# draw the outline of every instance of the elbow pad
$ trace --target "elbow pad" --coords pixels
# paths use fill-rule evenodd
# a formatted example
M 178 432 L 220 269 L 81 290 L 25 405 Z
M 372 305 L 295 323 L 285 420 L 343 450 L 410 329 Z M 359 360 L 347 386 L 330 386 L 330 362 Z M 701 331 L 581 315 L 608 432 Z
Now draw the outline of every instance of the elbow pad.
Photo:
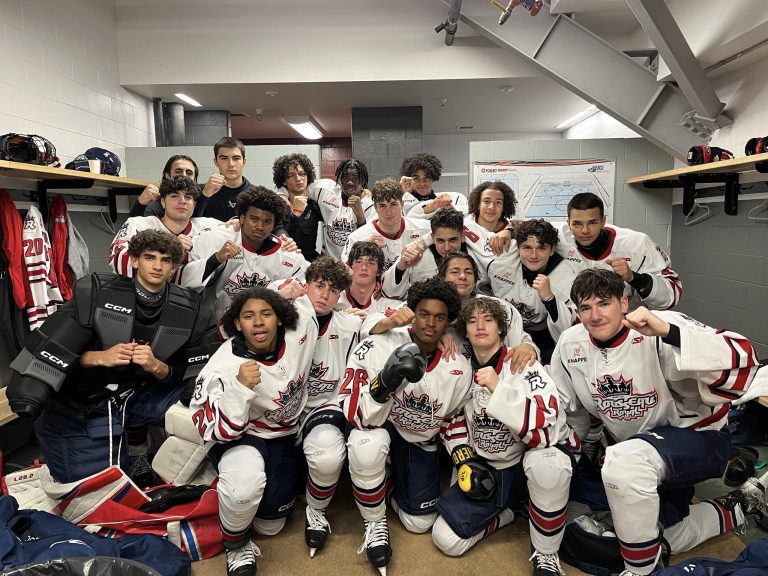
M 23 349 L 9 366 L 20 375 L 38 380 L 46 384 L 54 391 L 58 391 L 67 374 L 73 371 L 79 364 L 80 354 L 72 351 L 60 342 L 43 333 L 44 326 L 30 333 Z

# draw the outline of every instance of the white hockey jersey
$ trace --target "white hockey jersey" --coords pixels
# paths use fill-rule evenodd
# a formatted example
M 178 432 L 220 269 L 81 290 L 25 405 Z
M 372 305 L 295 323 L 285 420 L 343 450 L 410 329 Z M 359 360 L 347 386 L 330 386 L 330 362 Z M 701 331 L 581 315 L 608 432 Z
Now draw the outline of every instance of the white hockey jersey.
M 118 274 L 129 277 L 133 277 L 133 270 L 128 252 L 129 242 L 134 235 L 140 231 L 150 229 L 176 235 L 167 228 L 160 218 L 153 216 L 128 218 L 115 237 L 109 249 L 109 266 Z M 199 217 L 201 218 L 191 218 L 185 229 L 180 233 L 192 238 L 204 230 L 222 225 L 221 221 L 211 218 Z M 185 263 L 188 258 L 185 254 Z
M 286 330 L 284 341 L 274 362 L 260 361 L 261 382 L 252 389 L 241 384 L 237 378 L 240 365 L 251 358 L 242 352 L 243 345 L 237 346 L 233 337 L 223 343 L 210 359 L 199 375 L 190 406 L 193 420 L 208 450 L 215 443 L 223 443 L 237 439 L 247 434 L 267 438 L 286 436 L 297 431 L 300 418 L 307 402 L 307 382 L 318 333 L 317 319 L 308 299 L 296 299 L 295 304 L 300 317 L 295 330 Z M 235 354 L 232 349 L 241 350 L 241 354 Z
M 348 206 L 343 197 L 341 187 L 332 180 L 328 179 L 322 179 L 314 182 L 308 186 L 307 196 L 318 204 L 324 224 L 323 238 L 324 242 L 324 252 L 338 260 L 342 260 L 342 254 L 346 245 L 348 236 L 358 228 L 356 216 L 352 208 Z M 371 198 L 365 197 L 361 201 L 364 213 L 368 222 L 377 216 Z
M 52 245 L 40 212 L 36 205 L 31 205 L 24 219 L 22 231 L 22 242 L 25 272 L 28 280 L 32 300 L 31 305 L 25 309 L 30 329 L 32 330 L 42 325 L 46 318 L 56 311 L 59 304 L 63 303 L 52 261 Z
M 353 308 L 365 311 L 368 314 L 379 313 L 386 314 L 398 308 L 403 305 L 402 301 L 389 298 L 383 296 L 378 298 L 371 297 L 368 302 L 364 303 L 358 302 L 353 298 L 349 289 L 347 289 L 341 293 L 335 309 L 341 311 Z
M 622 441 L 640 432 L 660 426 L 718 430 L 726 424 L 730 402 L 742 395 L 750 384 L 756 371 L 757 358 L 749 340 L 734 332 L 713 329 L 683 314 L 672 312 L 655 312 L 660 318 L 679 327 L 681 344 L 678 348 L 655 337 L 649 337 L 629 328 L 607 348 L 598 348 L 583 325 L 574 326 L 563 333 L 552 356 L 551 373 L 557 385 L 563 408 L 575 419 L 582 407 L 592 416 L 602 421 L 608 433 L 617 441 Z M 580 436 L 586 431 L 573 424 Z
M 503 345 L 509 348 L 513 348 L 523 343 L 530 344 L 537 352 L 537 356 L 540 357 L 540 351 L 528 333 L 524 329 L 523 319 L 517 309 L 509 303 L 502 299 L 491 296 L 478 295 L 476 298 L 485 298 L 499 302 L 507 312 L 508 320 L 507 333 L 503 340 Z M 471 357 L 471 346 L 468 341 L 462 340 L 453 330 L 452 333 L 457 340 L 459 350 L 464 357 L 468 359 Z
M 315 347 L 308 379 L 308 396 L 305 413 L 325 404 L 338 402 L 338 395 L 339 383 L 347 365 L 347 359 L 351 351 L 358 343 L 362 319 L 357 316 L 338 311 L 334 311 L 329 321 L 319 332 Z
M 438 265 L 433 250 L 432 246 L 427 246 L 418 262 L 407 268 L 403 271 L 399 283 L 397 280 L 397 272 L 396 267 L 399 257 L 395 261 L 393 265 L 382 274 L 382 293 L 388 297 L 403 300 L 406 298 L 408 289 L 413 283 L 425 280 L 436 276 L 438 272 Z
M 557 305 L 557 321 L 553 322 L 537 291 L 524 279 L 522 262 L 519 255 L 516 242 L 512 241 L 508 252 L 489 261 L 486 272 L 493 295 L 513 305 L 520 314 L 526 331 L 539 331 L 548 329 L 555 342 L 562 332 L 574 324 L 577 318 L 576 307 L 570 299 L 570 290 L 577 273 L 573 266 L 565 258 L 549 273 L 550 287 Z
M 671 261 L 661 248 L 657 245 L 644 233 L 615 226 L 604 226 L 611 237 L 605 251 L 597 259 L 593 259 L 579 250 L 572 234 L 566 222 L 560 231 L 560 241 L 556 250 L 579 271 L 589 268 L 598 267 L 612 269 L 604 260 L 621 257 L 626 258 L 631 269 L 635 272 L 650 274 L 653 279 L 653 287 L 647 298 L 643 300 L 633 287 L 625 283 L 625 293 L 630 299 L 630 311 L 642 304 L 650 309 L 663 310 L 668 309 L 676 305 L 682 293 L 682 284 L 676 272 L 671 269 Z
M 350 422 L 358 428 L 381 427 L 388 420 L 406 441 L 428 443 L 438 435 L 445 421 L 449 421 L 468 399 L 472 380 L 471 367 L 468 361 L 460 355 L 449 361 L 437 351 L 424 376 L 418 383 L 407 383 L 388 402 L 381 404 L 371 399 L 368 384 L 383 367 L 390 355 L 398 346 L 412 341 L 409 328 L 398 328 L 383 334 L 371 336 L 362 341 L 351 353 L 341 386 L 340 393 L 342 409 Z
M 235 295 L 245 289 L 257 286 L 268 286 L 272 281 L 294 278 L 303 282 L 308 264 L 299 251 L 293 252 L 282 251 L 282 242 L 278 237 L 272 236 L 265 240 L 261 250 L 255 251 L 243 246 L 240 232 L 227 227 L 218 227 L 203 231 L 193 239 L 193 247 L 189 254 L 189 262 L 181 267 L 177 274 L 177 282 L 183 286 L 195 289 L 201 288 L 224 267 L 216 281 L 216 311 L 217 319 L 221 317 Z M 217 252 L 228 239 L 242 248 L 241 253 L 230 259 L 208 277 L 204 277 L 207 259 Z
M 464 241 L 469 254 L 476 262 L 480 271 L 480 278 L 476 278 L 478 290 L 482 293 L 490 295 L 490 290 L 487 272 L 490 261 L 495 257 L 490 246 L 490 240 L 495 234 L 477 223 L 475 216 L 469 213 L 464 219 Z M 499 224 L 499 231 L 503 230 L 508 226 L 508 222 L 505 220 Z
M 441 432 L 441 437 L 449 453 L 460 444 L 469 444 L 475 448 L 476 453 L 499 470 L 518 464 L 527 449 L 544 448 L 562 443 L 567 444 L 568 432 L 564 411 L 560 410 L 557 391 L 554 381 L 538 362 L 520 374 L 510 372 L 509 363 L 502 361 L 508 349 L 503 347 L 500 359 L 494 368 L 500 379 L 493 393 L 484 387 L 473 384 L 471 398 L 449 424 Z
M 418 239 L 424 234 L 430 231 L 429 222 L 423 219 L 414 219 L 402 217 L 400 229 L 395 236 L 389 236 L 378 227 L 378 219 L 374 219 L 356 230 L 349 235 L 341 257 L 342 262 L 347 262 L 351 247 L 358 241 L 369 241 L 373 235 L 383 236 L 385 243 L 383 250 L 385 258 L 384 272 L 397 260 L 406 245 Z
M 404 208 L 403 212 L 408 216 L 414 218 L 423 218 L 430 219 L 437 211 L 427 214 L 424 211 L 424 207 L 435 198 L 421 199 L 409 192 L 404 194 L 403 198 Z M 452 200 L 452 207 L 463 214 L 468 213 L 468 200 L 465 194 L 454 192 L 435 192 L 436 197 L 446 194 L 450 196 Z

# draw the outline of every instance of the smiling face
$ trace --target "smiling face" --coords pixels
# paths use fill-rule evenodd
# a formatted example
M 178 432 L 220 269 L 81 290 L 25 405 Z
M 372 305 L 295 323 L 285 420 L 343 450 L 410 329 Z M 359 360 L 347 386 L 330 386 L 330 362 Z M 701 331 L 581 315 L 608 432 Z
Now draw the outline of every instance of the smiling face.
M 605 215 L 601 215 L 600 208 L 591 208 L 586 210 L 570 209 L 568 217 L 568 225 L 574 237 L 579 244 L 586 247 L 591 246 L 597 238 L 606 221 Z
M 602 298 L 598 296 L 582 299 L 576 308 L 580 320 L 594 340 L 607 341 L 617 335 L 621 329 L 624 316 L 628 309 L 628 298 L 624 295 L 620 299 L 615 297 L 607 298 Z
M 460 250 L 463 236 L 463 231 L 454 229 L 441 227 L 436 229 L 432 233 L 433 242 L 438 253 L 442 256 L 444 256 L 451 252 L 455 252 Z
M 432 299 L 422 299 L 416 306 L 414 312 L 414 317 L 412 323 L 414 340 L 420 347 L 424 351 L 428 353 L 432 352 L 445 332 L 448 324 L 448 310 L 446 305 L 442 300 Z
M 278 327 L 281 323 L 272 307 L 264 300 L 252 298 L 245 302 L 237 319 L 234 320 L 235 327 L 242 333 L 247 347 L 251 351 L 258 354 L 273 352 L 276 347 Z
M 419 196 L 425 197 L 429 195 L 432 190 L 433 180 L 427 175 L 425 170 L 419 169 L 412 175 L 413 183 L 413 191 Z
M 220 172 L 228 183 L 236 183 L 238 186 L 242 178 L 242 174 L 245 164 L 245 159 L 242 153 L 238 147 L 230 148 L 220 148 L 214 161 Z
M 492 314 L 478 307 L 467 320 L 466 325 L 467 338 L 474 349 L 483 351 L 498 348 L 501 344 L 501 340 L 500 336 L 501 330 L 496 320 Z
M 548 263 L 549 259 L 554 253 L 554 247 L 548 244 L 542 245 L 536 236 L 528 236 L 526 240 L 518 245 L 518 251 L 523 265 L 529 270 L 533 272 L 539 272 L 545 270 Z
M 131 264 L 134 269 L 134 276 L 142 287 L 151 292 L 159 292 L 164 288 L 174 268 L 172 257 L 168 254 L 164 254 L 158 251 L 146 251 L 141 253 L 138 257 L 131 256 Z
M 456 287 L 463 301 L 470 297 L 475 287 L 476 281 L 474 270 L 472 263 L 468 257 L 464 258 L 457 257 L 452 259 L 445 270 L 444 279 Z
M 504 206 L 504 194 L 499 190 L 492 188 L 488 188 L 482 192 L 479 203 L 477 220 L 480 225 L 487 228 L 495 230 L 498 222 L 502 217 Z
M 306 289 L 306 293 L 314 308 L 316 315 L 321 316 L 329 314 L 334 308 L 340 297 L 340 290 L 332 285 L 329 281 L 322 279 L 318 279 L 308 283 Z
M 389 200 L 381 200 L 374 205 L 381 225 L 385 227 L 393 227 L 400 224 L 401 218 L 402 216 L 403 204 L 402 200 L 391 199 Z
M 274 213 L 250 206 L 245 215 L 239 218 L 241 225 L 241 234 L 242 240 L 250 246 L 258 249 L 264 241 L 273 231 L 275 224 Z
M 348 168 L 343 174 L 340 179 L 341 187 L 344 195 L 347 197 L 361 194 L 363 189 L 360 177 L 357 168 Z

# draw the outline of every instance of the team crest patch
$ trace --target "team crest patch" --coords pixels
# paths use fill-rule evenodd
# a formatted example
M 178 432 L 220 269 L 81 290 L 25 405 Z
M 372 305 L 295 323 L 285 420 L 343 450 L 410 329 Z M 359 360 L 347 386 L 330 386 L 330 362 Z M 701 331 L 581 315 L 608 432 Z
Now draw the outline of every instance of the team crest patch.
M 359 360 L 364 360 L 369 350 L 371 350 L 374 346 L 373 342 L 369 340 L 366 340 L 357 347 L 353 353 Z
M 539 322 L 540 315 L 538 311 L 534 308 L 530 306 L 523 302 L 517 302 L 512 299 L 507 299 L 519 312 L 523 320 L 525 325 L 534 324 Z
M 545 388 L 546 384 L 545 380 L 541 376 L 538 371 L 529 371 L 524 375 L 525 380 L 529 383 L 531 392 L 537 391 L 536 390 Z
M 570 357 L 565 360 L 569 364 L 573 364 L 586 363 L 587 359 L 581 346 L 577 345 L 571 349 Z
M 480 412 L 474 412 L 472 416 L 472 422 L 473 438 L 478 449 L 487 453 L 501 453 L 508 449 L 511 444 L 516 441 L 510 430 L 497 419 L 487 414 L 485 408 L 482 408 Z
M 303 401 L 304 397 L 303 393 L 304 385 L 303 375 L 294 380 L 291 380 L 284 390 L 278 392 L 279 398 L 274 401 L 279 407 L 265 412 L 265 418 L 271 422 L 281 424 L 293 420 L 299 413 L 303 407 Z
M 657 393 L 653 391 L 643 394 L 633 394 L 633 379 L 625 379 L 622 374 L 618 379 L 606 374 L 603 379 L 597 378 L 594 386 L 596 392 L 591 395 L 599 411 L 614 420 L 630 421 L 642 417 L 647 411 L 658 403 Z
M 414 393 L 405 392 L 401 397 L 395 395 L 393 405 L 390 414 L 392 421 L 396 423 L 404 429 L 419 432 L 423 432 L 438 427 L 442 420 L 442 416 L 437 415 L 443 404 L 436 401 L 431 401 L 429 395 L 423 394 L 417 397 Z
M 313 397 L 331 393 L 333 392 L 338 384 L 338 379 L 332 379 L 328 380 L 324 378 L 328 372 L 329 367 L 324 365 L 322 361 L 319 363 L 312 362 L 308 379 L 308 396 Z
M 251 274 L 245 273 L 236 275 L 235 278 L 229 278 L 222 289 L 229 295 L 235 295 L 248 288 L 257 287 L 261 286 L 266 287 L 270 282 L 269 278 L 258 273 L 256 272 Z

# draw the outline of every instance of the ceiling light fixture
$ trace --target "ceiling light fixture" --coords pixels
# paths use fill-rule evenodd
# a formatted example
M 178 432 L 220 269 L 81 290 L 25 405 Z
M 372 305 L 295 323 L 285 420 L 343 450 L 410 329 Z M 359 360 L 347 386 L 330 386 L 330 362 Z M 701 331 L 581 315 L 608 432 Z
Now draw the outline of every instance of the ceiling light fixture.
M 581 121 L 586 119 L 599 112 L 598 108 L 593 104 L 586 109 L 579 113 L 569 118 L 556 126 L 555 125 L 555 129 L 564 129 L 569 128 L 574 125 Z
M 196 100 L 182 93 L 175 93 L 174 96 L 179 99 L 188 104 L 195 107 L 201 107 L 202 105 Z
M 284 119 L 292 128 L 298 132 L 305 138 L 311 140 L 316 140 L 322 138 L 323 135 L 316 123 L 307 115 L 301 116 L 285 116 Z
M 503 85 L 498 87 L 498 90 L 505 93 L 510 93 L 514 91 L 514 87 L 510 85 Z

